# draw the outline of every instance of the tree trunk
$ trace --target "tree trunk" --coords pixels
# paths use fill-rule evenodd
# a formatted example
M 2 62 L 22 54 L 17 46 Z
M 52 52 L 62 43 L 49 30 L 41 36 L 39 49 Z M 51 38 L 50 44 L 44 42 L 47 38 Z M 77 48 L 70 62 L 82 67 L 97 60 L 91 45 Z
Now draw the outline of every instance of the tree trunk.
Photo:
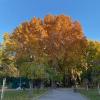
M 100 84 L 98 82 L 98 87 L 96 88 L 100 89 Z
M 56 87 L 54 85 L 54 81 L 55 80 L 51 79 L 51 88 L 52 88 Z
M 6 82 L 6 78 L 3 78 L 3 82 L 1 94 L 1 100 L 3 100 L 4 95 L 4 91 Z
M 22 81 L 20 76 L 20 82 L 19 86 L 21 89 L 22 85 Z
M 41 89 L 45 88 L 44 87 L 44 80 L 42 80 L 41 83 Z
M 29 88 L 30 86 L 29 93 L 29 97 L 32 98 L 33 92 L 32 94 L 33 87 L 33 83 L 31 79 L 29 82 Z
M 86 90 L 88 91 L 89 90 L 88 83 L 86 86 Z
M 74 87 L 73 85 L 74 92 L 77 92 L 77 82 L 75 77 L 74 80 Z
M 64 72 L 63 77 L 63 86 L 66 87 L 66 76 Z
M 98 88 L 97 86 L 98 90 L 99 96 L 100 94 L 100 84 L 98 82 Z

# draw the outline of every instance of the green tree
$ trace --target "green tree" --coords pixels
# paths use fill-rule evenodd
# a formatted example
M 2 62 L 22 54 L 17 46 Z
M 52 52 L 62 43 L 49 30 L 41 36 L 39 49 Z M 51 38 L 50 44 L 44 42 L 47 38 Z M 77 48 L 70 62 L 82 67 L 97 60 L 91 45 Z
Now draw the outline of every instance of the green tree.
M 4 41 L 1 45 L 0 50 L 0 77 L 4 78 L 3 79 L 3 83 L 1 96 L 1 100 L 3 99 L 3 93 L 6 82 L 6 77 L 9 76 L 13 77 L 14 75 L 14 77 L 18 76 L 18 71 L 16 67 L 15 66 L 14 61 L 15 63 L 14 56 L 11 51 L 10 39 L 8 34 L 6 32 L 4 36 Z

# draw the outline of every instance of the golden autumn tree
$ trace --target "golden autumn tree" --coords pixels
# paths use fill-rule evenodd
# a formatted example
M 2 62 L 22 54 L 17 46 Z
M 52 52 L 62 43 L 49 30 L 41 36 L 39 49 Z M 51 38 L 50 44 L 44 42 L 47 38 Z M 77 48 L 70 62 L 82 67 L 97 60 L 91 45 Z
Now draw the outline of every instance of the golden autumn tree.
M 15 49 L 16 55 L 15 54 L 16 59 L 16 63 L 17 63 L 20 70 L 21 70 L 21 74 L 29 78 L 30 79 L 41 77 L 45 76 L 44 75 L 44 68 L 40 67 L 43 66 L 40 61 L 40 58 L 42 62 L 41 54 L 42 56 L 42 53 L 39 42 L 41 41 L 41 38 L 45 37 L 44 35 L 45 31 L 42 26 L 42 21 L 43 20 L 34 18 L 29 22 L 25 22 L 23 23 L 17 28 L 15 30 L 12 34 L 11 37 L 12 41 L 15 41 L 17 46 L 16 51 Z M 35 73 L 36 72 L 38 73 Z
M 41 76 L 43 75 L 44 77 L 44 71 L 45 71 L 43 67 L 45 62 L 47 64 L 57 72 L 58 72 L 65 75 L 69 73 L 71 77 L 75 77 L 80 76 L 82 69 L 85 69 L 84 62 L 83 62 L 86 51 L 87 43 L 87 41 L 85 37 L 81 26 L 79 22 L 75 21 L 75 23 L 69 16 L 61 15 L 57 16 L 50 15 L 46 16 L 45 17 L 43 20 L 38 18 L 33 18 L 31 21 L 22 23 L 19 27 L 17 27 L 11 35 L 10 37 L 13 44 L 14 42 L 16 45 L 14 49 L 16 61 L 17 64 L 19 64 L 19 68 L 22 69 L 21 72 L 23 73 L 30 78 L 38 76 L 40 74 L 36 74 L 34 75 L 36 69 L 34 69 L 34 67 L 38 68 L 38 73 L 41 72 Z M 25 68 L 26 70 L 25 72 L 24 70 Z M 24 67 L 23 65 L 24 63 Z
M 0 78 L 3 78 L 3 82 L 2 85 L 3 83 L 2 87 L 1 96 L 1 100 L 3 100 L 4 94 L 4 90 L 6 82 L 6 78 L 9 77 L 15 77 L 19 76 L 19 72 L 15 65 L 15 57 L 13 52 L 14 48 L 14 46 L 15 44 L 11 42 L 10 35 L 7 33 L 5 33 L 4 36 L 4 40 L 2 44 L 0 46 Z
M 80 75 L 81 69 L 84 69 L 84 67 L 81 62 L 82 62 L 81 59 L 84 59 L 87 45 L 87 41 L 85 37 L 81 26 L 79 22 L 73 22 L 71 18 L 71 17 L 66 16 L 62 15 L 57 16 L 49 15 L 44 18 L 44 27 L 47 32 L 48 36 L 43 41 L 43 46 L 44 51 L 49 57 L 51 61 L 53 67 L 57 69 L 58 71 L 62 71 L 64 74 L 69 73 L 73 76 L 71 77 L 75 77 L 75 75 Z
M 11 42 L 10 39 L 10 35 L 7 33 L 5 33 L 4 36 L 4 40 L 2 44 L 1 43 L 0 56 L 0 65 L 2 70 L 0 70 L 1 74 L 2 72 L 1 76 L 3 77 L 12 76 L 10 77 L 16 76 L 14 77 L 18 76 L 18 72 L 17 68 L 16 68 L 14 63 L 15 61 L 15 57 L 13 53 L 14 47 L 13 45 L 15 44 Z

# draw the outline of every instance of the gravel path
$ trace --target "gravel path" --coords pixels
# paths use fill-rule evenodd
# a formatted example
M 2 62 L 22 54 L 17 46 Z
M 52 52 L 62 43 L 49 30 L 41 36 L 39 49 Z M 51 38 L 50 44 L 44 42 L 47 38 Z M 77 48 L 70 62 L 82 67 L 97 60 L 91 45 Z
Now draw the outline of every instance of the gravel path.
M 75 93 L 71 90 L 73 89 L 54 89 L 52 90 L 51 90 L 46 94 L 39 99 L 40 100 L 88 100 L 86 98 L 79 93 Z

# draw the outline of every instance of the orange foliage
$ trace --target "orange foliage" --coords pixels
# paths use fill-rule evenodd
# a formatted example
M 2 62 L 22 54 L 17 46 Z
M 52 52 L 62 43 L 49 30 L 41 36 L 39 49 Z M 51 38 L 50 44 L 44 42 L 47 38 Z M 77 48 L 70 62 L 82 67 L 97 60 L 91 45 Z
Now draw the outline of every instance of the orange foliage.
M 68 63 L 67 64 L 70 62 L 72 62 L 71 66 L 72 65 L 73 67 L 76 63 L 76 62 L 78 63 L 82 57 L 83 56 L 84 56 L 86 45 L 87 47 L 87 42 L 85 37 L 84 36 L 82 28 L 79 22 L 75 21 L 75 23 L 71 18 L 71 17 L 63 15 L 55 16 L 51 15 L 47 15 L 49 16 L 45 16 L 44 20 L 39 19 L 35 18 L 34 18 L 29 22 L 25 22 L 20 25 L 20 26 L 15 29 L 11 36 L 12 40 L 15 41 L 18 47 L 16 50 L 16 55 L 17 59 L 27 56 L 28 57 L 32 56 L 34 61 L 34 59 L 37 59 L 45 54 L 49 57 L 49 59 L 53 60 L 54 61 L 60 60 L 64 59 L 63 60 Z M 58 63 L 60 62 L 56 62 Z

